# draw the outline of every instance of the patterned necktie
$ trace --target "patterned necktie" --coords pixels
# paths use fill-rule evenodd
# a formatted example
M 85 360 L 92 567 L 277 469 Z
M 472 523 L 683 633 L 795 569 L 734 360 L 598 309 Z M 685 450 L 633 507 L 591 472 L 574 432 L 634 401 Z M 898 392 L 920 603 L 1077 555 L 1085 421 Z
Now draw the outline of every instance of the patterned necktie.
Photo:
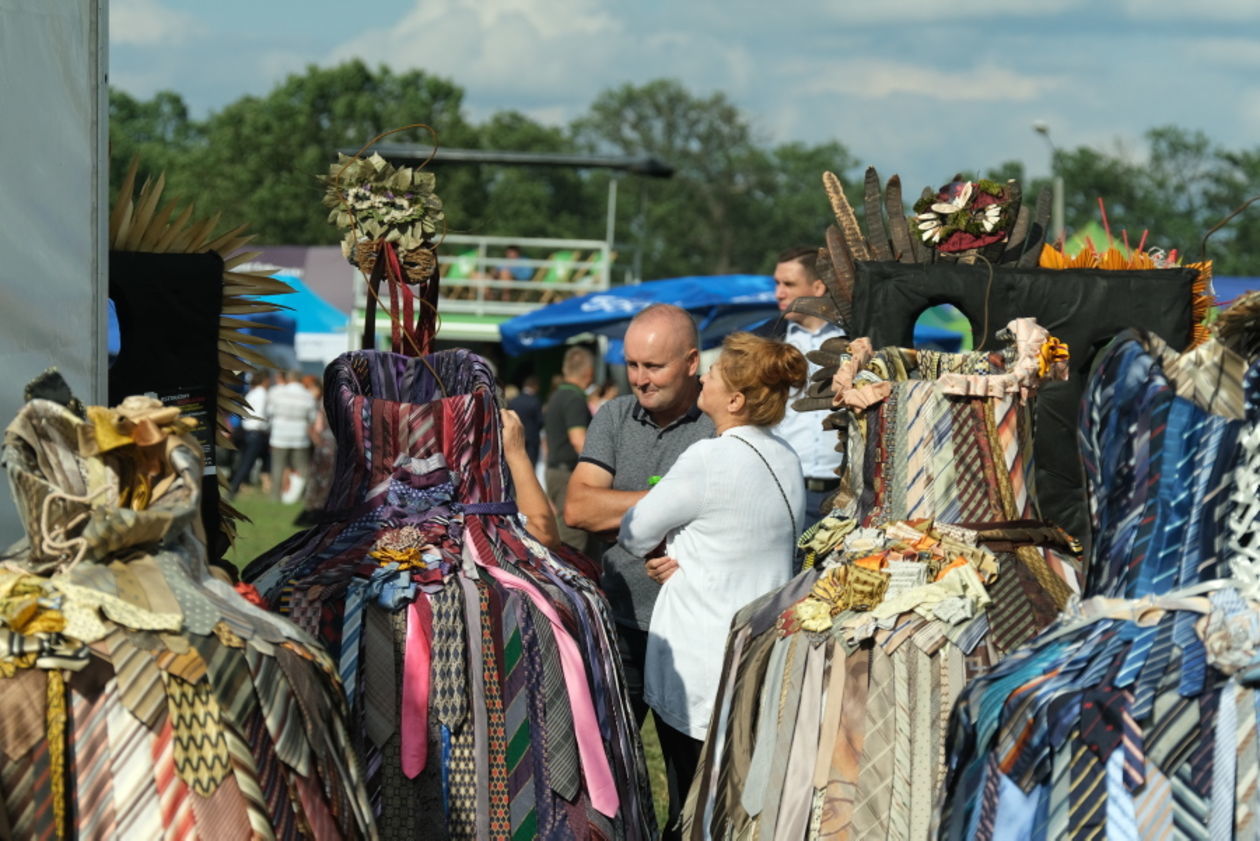
M 572 710 L 564 682 L 564 677 L 557 655 L 554 633 L 550 624 L 531 602 L 526 606 L 530 613 L 533 627 L 539 639 L 546 712 L 544 731 L 548 761 L 548 777 L 554 791 L 567 801 L 572 802 L 578 794 L 582 782 L 577 745 L 574 735 Z
M 893 665 L 881 649 L 876 648 L 870 652 L 869 667 L 870 683 L 860 767 L 861 775 L 854 812 L 852 838 L 882 838 L 888 834 L 892 788 L 891 777 L 893 769 L 896 720 L 896 692 L 893 683 Z M 846 697 L 850 688 L 846 684 Z
M 535 838 L 538 825 L 534 782 L 534 742 L 532 738 L 529 709 L 528 664 L 524 652 L 518 611 L 522 609 L 520 596 L 512 595 L 505 600 L 502 618 L 504 639 L 503 660 L 503 701 L 507 742 L 506 758 L 511 816 L 512 838 L 523 840 Z
M 1234 830 L 1236 837 L 1249 837 L 1256 818 L 1257 773 L 1260 768 L 1260 757 L 1257 753 L 1256 722 L 1256 697 L 1253 690 L 1237 685 L 1233 687 L 1236 694 L 1237 748 Z
M 116 684 L 111 679 L 94 701 L 76 691 L 72 693 L 71 715 L 74 729 L 73 743 L 74 748 L 71 760 L 72 775 L 76 785 L 76 833 L 83 838 L 112 838 L 116 831 L 113 789 L 111 776 L 108 713 L 110 706 L 117 703 Z
M 374 603 L 366 608 L 363 631 L 364 723 L 368 737 L 377 748 L 381 748 L 399 728 L 398 698 L 399 690 L 396 680 L 395 654 L 392 625 L 389 612 Z
M 510 802 L 507 765 L 507 736 L 502 687 L 492 631 L 492 619 L 488 588 L 481 588 L 479 601 L 484 695 L 487 718 L 488 777 L 487 791 L 489 799 L 489 830 L 491 839 L 505 838 L 511 835 Z

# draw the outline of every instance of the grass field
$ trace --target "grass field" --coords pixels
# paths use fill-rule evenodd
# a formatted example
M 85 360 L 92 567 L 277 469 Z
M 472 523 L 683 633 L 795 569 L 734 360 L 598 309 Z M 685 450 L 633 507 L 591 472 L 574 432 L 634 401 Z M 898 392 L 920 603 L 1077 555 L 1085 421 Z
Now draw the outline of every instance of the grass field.
M 273 500 L 252 487 L 246 485 L 233 501 L 234 505 L 253 521 L 239 524 L 237 541 L 225 557 L 241 569 L 256 557 L 299 530 L 293 523 L 302 508 L 298 503 L 287 505 Z M 664 765 L 652 717 L 649 715 L 642 734 L 658 820 L 663 826 L 666 810 L 667 791 Z

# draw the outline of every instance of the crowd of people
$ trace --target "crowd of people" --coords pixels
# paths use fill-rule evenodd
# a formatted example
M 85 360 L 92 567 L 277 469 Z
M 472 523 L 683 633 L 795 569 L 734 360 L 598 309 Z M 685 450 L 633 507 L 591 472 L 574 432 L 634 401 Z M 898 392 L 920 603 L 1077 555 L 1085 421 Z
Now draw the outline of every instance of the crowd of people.
M 597 387 L 597 357 L 583 345 L 570 346 L 544 401 L 537 377 L 527 377 L 509 399 L 511 432 L 541 476 L 560 542 L 601 561 L 602 585 L 617 625 L 619 651 L 631 704 L 640 726 L 651 713 L 662 746 L 668 783 L 669 825 L 665 838 L 675 837 L 683 803 L 699 757 L 716 694 L 726 633 L 735 612 L 744 604 L 783 585 L 798 568 L 794 539 L 821 514 L 828 497 L 838 484 L 834 435 L 824 431 L 817 416 L 790 409 L 815 367 L 804 355 L 842 331 L 824 319 L 787 312 L 796 298 L 825 294 L 814 265 L 815 249 L 798 248 L 781 254 L 775 269 L 776 299 L 782 316 L 757 332 L 728 335 L 716 360 L 701 376 L 700 340 L 695 323 L 687 311 L 663 303 L 646 308 L 631 321 L 623 338 L 629 394 Z
M 566 546 L 600 561 L 601 583 L 617 627 L 617 646 L 637 724 L 652 714 L 664 755 L 668 785 L 669 837 L 675 837 L 684 799 L 698 760 L 716 695 L 726 631 L 737 608 L 785 583 L 796 570 L 795 537 L 822 512 L 827 495 L 836 487 L 834 437 L 824 431 L 816 417 L 790 409 L 814 367 L 804 356 L 841 331 L 823 319 L 787 312 L 797 297 L 824 294 L 814 266 L 814 249 L 785 251 L 775 266 L 776 299 L 783 316 L 757 332 L 728 335 L 716 360 L 701 376 L 700 337 L 691 315 L 676 306 L 656 304 L 640 312 L 629 324 L 623 341 L 629 394 L 619 395 L 614 381 L 599 384 L 596 354 L 581 344 L 569 347 L 544 399 L 536 375 L 507 390 L 503 417 L 505 456 L 528 531 L 547 546 Z M 294 372 L 269 372 L 253 380 L 244 398 L 253 416 L 242 419 L 228 493 L 234 495 L 253 478 L 273 499 L 293 502 L 305 494 L 309 510 L 320 508 L 320 477 L 331 474 L 332 438 L 321 407 L 319 382 Z
M 321 507 L 327 492 L 327 479 L 331 475 L 332 439 L 322 408 L 322 387 L 317 377 L 294 371 L 265 371 L 252 380 L 243 398 L 251 413 L 242 418 L 234 437 L 238 449 L 232 465 L 228 488 L 229 498 L 237 495 L 244 484 L 256 484 L 275 501 L 294 502 L 303 501 L 306 509 L 313 510 Z

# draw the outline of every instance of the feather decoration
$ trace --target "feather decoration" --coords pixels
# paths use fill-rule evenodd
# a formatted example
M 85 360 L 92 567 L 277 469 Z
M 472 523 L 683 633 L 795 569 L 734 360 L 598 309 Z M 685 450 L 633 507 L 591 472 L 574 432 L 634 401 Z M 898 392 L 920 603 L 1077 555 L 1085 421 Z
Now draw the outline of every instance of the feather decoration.
M 1052 199 L 1051 191 L 1043 188 L 1038 195 L 1035 206 L 1032 223 L 1026 239 L 1026 244 L 1018 263 L 1019 268 L 1030 268 L 1038 266 L 1042 251 L 1041 245 L 1046 242 L 1046 236 L 1050 219 Z
M 884 200 L 894 255 L 894 258 L 904 263 L 915 262 L 915 252 L 912 243 L 919 239 L 911 235 L 902 196 L 900 175 L 895 174 L 888 180 L 885 191 Z
M 197 220 L 191 204 L 175 216 L 175 203 L 162 203 L 166 183 L 164 172 L 154 180 L 146 180 L 137 193 L 135 189 L 140 160 L 134 157 L 121 184 L 109 221 L 109 242 L 112 250 L 157 253 L 196 253 L 217 252 L 224 260 L 222 312 L 227 317 L 281 311 L 284 307 L 255 300 L 253 296 L 284 294 L 294 291 L 288 285 L 259 272 L 241 271 L 242 267 L 259 256 L 260 252 L 247 252 L 240 250 L 252 240 L 244 225 L 219 233 L 220 214 Z M 247 335 L 245 329 L 262 325 L 242 319 L 225 317 L 219 320 L 220 393 L 217 444 L 232 449 L 230 435 L 226 432 L 228 415 L 238 413 L 237 401 L 223 401 L 224 392 L 237 393 L 243 388 L 245 374 L 270 365 L 267 359 L 246 346 L 270 343 L 266 339 Z M 235 522 L 245 517 L 221 498 L 221 527 L 230 539 L 235 539 Z M 227 473 L 219 472 L 220 483 L 226 483 Z
M 867 238 L 873 258 L 880 261 L 890 261 L 894 259 L 883 217 L 883 205 L 880 180 L 877 171 L 873 166 L 869 166 L 865 172 L 863 208 L 867 227 Z
M 854 211 L 848 199 L 841 181 L 834 173 L 827 171 L 822 175 L 825 190 L 828 196 L 833 212 L 847 242 L 848 250 L 853 256 L 854 260 L 870 260 L 871 256 Z
M 834 287 L 831 291 L 841 315 L 842 322 L 847 327 L 851 324 L 853 293 L 855 278 L 853 260 L 841 231 L 832 224 L 826 231 L 826 241 L 831 260 Z

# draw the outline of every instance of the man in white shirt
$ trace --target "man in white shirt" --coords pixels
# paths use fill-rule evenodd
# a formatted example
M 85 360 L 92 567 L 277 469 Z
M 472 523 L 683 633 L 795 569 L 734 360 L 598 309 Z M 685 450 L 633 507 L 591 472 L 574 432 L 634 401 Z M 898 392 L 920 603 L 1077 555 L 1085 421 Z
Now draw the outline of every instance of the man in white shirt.
M 821 318 L 786 311 L 798 297 L 822 297 L 828 292 L 815 270 L 817 248 L 797 247 L 780 254 L 774 271 L 775 295 L 782 316 L 772 329 L 765 334 L 790 344 L 805 354 L 820 348 L 825 340 L 846 335 L 840 327 Z M 806 483 L 806 521 L 812 522 L 829 512 L 821 511 L 823 502 L 840 484 L 835 471 L 841 462 L 841 453 L 836 452 L 837 435 L 832 431 L 824 430 L 822 425 L 826 412 L 796 412 L 791 404 L 804 394 L 800 392 L 790 395 L 785 418 L 773 430 L 791 446 L 800 460 Z M 808 373 L 812 376 L 819 366 L 811 362 Z
M 298 372 L 289 372 L 268 392 L 267 415 L 270 425 L 272 488 L 272 498 L 279 502 L 283 495 L 285 471 L 290 466 L 298 483 L 304 483 L 309 466 L 309 456 L 311 444 L 310 431 L 318 410 L 314 397 L 301 382 Z
M 267 398 L 270 381 L 265 372 L 255 377 L 245 396 L 245 402 L 249 409 L 251 415 L 241 419 L 243 442 L 238 459 L 230 480 L 228 494 L 230 499 L 236 495 L 242 483 L 248 480 L 255 463 L 263 458 L 269 446 L 269 424 L 267 420 Z

